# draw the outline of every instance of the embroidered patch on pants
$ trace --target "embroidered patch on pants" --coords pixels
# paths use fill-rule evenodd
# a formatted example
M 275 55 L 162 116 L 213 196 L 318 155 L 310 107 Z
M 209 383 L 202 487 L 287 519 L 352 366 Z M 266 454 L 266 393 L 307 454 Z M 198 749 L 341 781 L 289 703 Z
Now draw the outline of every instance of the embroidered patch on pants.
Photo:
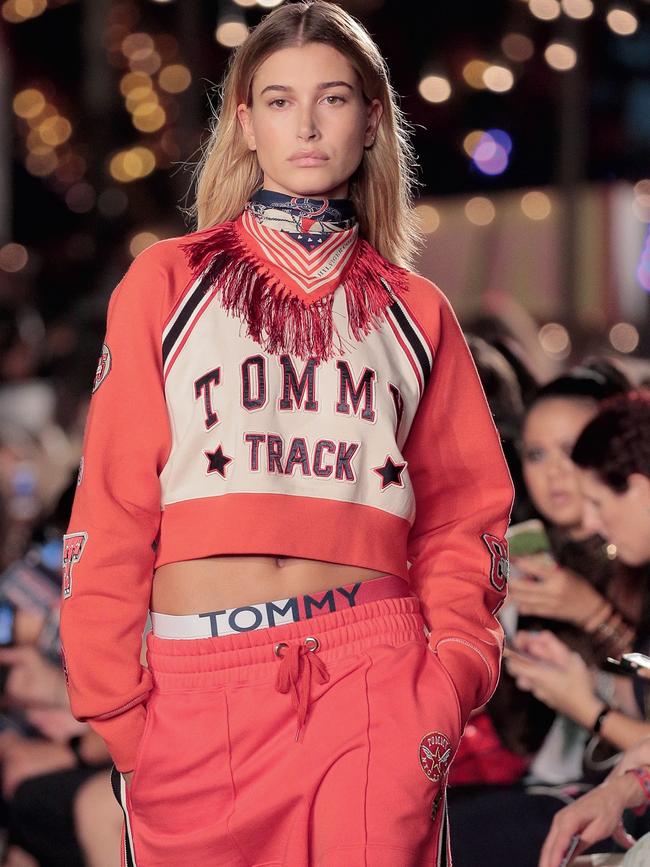
M 419 744 L 419 757 L 420 765 L 425 774 L 432 782 L 437 783 L 446 774 L 452 751 L 449 739 L 441 732 L 434 731 L 424 736 Z

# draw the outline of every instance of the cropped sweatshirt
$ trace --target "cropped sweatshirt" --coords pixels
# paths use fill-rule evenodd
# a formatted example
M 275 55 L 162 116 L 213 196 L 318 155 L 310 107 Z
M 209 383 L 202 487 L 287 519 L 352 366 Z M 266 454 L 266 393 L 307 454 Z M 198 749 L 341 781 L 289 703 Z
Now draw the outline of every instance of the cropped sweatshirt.
M 432 282 L 387 262 L 360 235 L 347 200 L 294 199 L 261 189 L 238 218 L 201 231 L 157 242 L 138 255 L 110 297 L 105 337 L 92 390 L 75 498 L 64 542 L 61 620 L 62 658 L 73 713 L 103 736 L 118 770 L 132 770 L 153 679 L 139 658 L 155 568 L 175 561 L 229 554 L 278 555 L 314 559 L 378 570 L 404 577 L 421 601 L 431 645 L 454 681 L 464 722 L 472 709 L 488 701 L 497 683 L 503 634 L 495 614 L 505 599 L 508 549 L 503 540 L 512 503 L 512 487 L 497 435 L 472 359 L 448 301 Z

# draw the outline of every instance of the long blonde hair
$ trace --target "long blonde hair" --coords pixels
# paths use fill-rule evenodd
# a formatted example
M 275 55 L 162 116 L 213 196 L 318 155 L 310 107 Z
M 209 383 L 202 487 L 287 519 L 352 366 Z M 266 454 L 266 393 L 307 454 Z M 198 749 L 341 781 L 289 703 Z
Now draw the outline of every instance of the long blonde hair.
M 422 238 L 412 202 L 416 163 L 408 126 L 398 105 L 396 94 L 390 83 L 386 64 L 372 38 L 360 23 L 337 5 L 323 0 L 301 1 L 279 7 L 264 18 L 232 56 L 221 90 L 221 111 L 213 117 L 210 135 L 194 174 L 196 198 L 188 213 L 197 229 L 203 229 L 237 217 L 252 194 L 262 183 L 263 177 L 255 152 L 248 149 L 237 116 L 237 108 L 240 103 L 252 104 L 251 85 L 255 72 L 269 55 L 284 48 L 319 43 L 331 45 L 349 60 L 360 76 L 366 100 L 379 99 L 384 109 L 374 145 L 365 149 L 361 165 L 350 181 L 350 197 L 356 209 L 360 232 L 387 260 L 410 268 Z

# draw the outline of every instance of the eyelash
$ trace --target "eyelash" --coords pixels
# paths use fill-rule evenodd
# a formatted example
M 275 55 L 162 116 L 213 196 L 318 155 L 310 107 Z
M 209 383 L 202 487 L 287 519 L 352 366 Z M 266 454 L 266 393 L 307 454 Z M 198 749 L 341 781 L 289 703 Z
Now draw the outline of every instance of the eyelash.
M 346 99 L 344 97 L 337 95 L 329 95 L 323 98 L 326 100 L 336 100 L 336 103 L 327 103 L 330 105 L 346 103 Z M 269 102 L 269 107 L 275 107 L 282 108 L 285 106 L 278 106 L 277 103 L 286 103 L 289 101 L 284 98 L 277 98 Z

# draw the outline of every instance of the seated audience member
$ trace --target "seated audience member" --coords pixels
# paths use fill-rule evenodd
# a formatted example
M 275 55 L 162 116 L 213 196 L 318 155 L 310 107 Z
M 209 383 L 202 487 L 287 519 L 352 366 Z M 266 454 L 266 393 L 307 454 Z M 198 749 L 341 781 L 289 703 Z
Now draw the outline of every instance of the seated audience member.
M 6 666 L 6 679 L 0 706 L 0 790 L 9 832 L 8 864 L 22 864 L 30 853 L 41 867 L 81 867 L 86 863 L 75 837 L 73 802 L 77 789 L 100 769 L 110 767 L 111 762 L 103 742 L 86 724 L 79 723 L 71 714 L 59 653 L 58 615 L 61 580 L 61 538 L 77 474 L 54 508 L 33 531 L 31 541 L 23 557 L 11 563 L 0 575 L 0 603 L 14 607 L 14 647 L 0 647 L 0 665 Z
M 514 601 L 516 585 L 528 583 L 541 591 L 538 597 L 524 599 L 519 612 L 520 624 L 550 627 L 574 648 L 582 650 L 590 660 L 601 662 L 607 654 L 629 648 L 633 639 L 639 596 L 639 587 L 632 585 L 617 563 L 607 558 L 602 539 L 582 529 L 582 499 L 575 471 L 567 454 L 586 423 L 598 413 L 598 401 L 625 390 L 627 383 L 619 372 L 604 364 L 597 367 L 575 369 L 539 390 L 525 413 L 521 448 L 523 473 L 533 505 L 545 524 L 556 566 L 548 571 L 546 558 L 528 557 L 517 566 L 532 577 L 511 582 L 510 593 Z M 527 757 L 532 773 L 521 785 L 484 786 L 475 778 L 471 787 L 457 785 L 468 781 L 467 768 L 475 769 L 468 755 L 473 742 L 472 732 L 482 718 L 472 718 L 450 774 L 450 818 L 456 831 L 455 863 L 460 867 L 500 865 L 508 860 L 520 867 L 534 866 L 553 815 L 566 801 L 563 783 L 583 781 L 583 752 L 590 733 L 559 717 L 548 734 L 556 711 L 517 689 L 513 679 L 505 672 L 487 711 L 502 743 L 516 755 Z M 620 635 L 605 643 L 601 634 L 590 634 L 584 621 L 585 608 L 602 610 L 610 597 L 625 611 L 619 621 Z M 484 781 L 505 782 L 501 753 Z M 479 822 L 486 832 L 480 841 L 461 829 L 474 826 Z M 521 820 L 505 828 L 498 817 L 515 811 Z M 578 606 L 571 605 L 574 591 L 581 601 Z M 493 750 L 488 759 L 498 756 Z
M 619 559 L 632 566 L 639 567 L 650 564 L 650 391 L 637 391 L 607 402 L 580 435 L 572 451 L 585 499 L 585 526 L 615 546 Z M 532 690 L 543 700 L 561 706 L 618 748 L 629 749 L 641 739 L 650 736 L 650 718 L 648 714 L 646 681 L 637 677 L 633 682 L 637 711 L 635 718 L 596 697 L 585 663 L 548 633 L 536 635 L 523 633 L 518 640 L 518 647 L 535 659 L 509 653 L 507 664 L 520 686 Z M 650 630 L 639 630 L 637 650 L 647 651 L 650 644 Z M 581 815 L 584 807 L 600 803 L 601 791 L 570 814 Z M 650 786 L 650 775 L 643 771 L 638 774 L 640 784 Z M 620 794 L 626 786 L 618 782 L 615 788 L 607 791 Z M 594 832 L 593 828 L 586 832 L 585 843 L 589 843 Z M 553 842 L 547 845 L 545 856 L 548 864 L 549 852 Z

